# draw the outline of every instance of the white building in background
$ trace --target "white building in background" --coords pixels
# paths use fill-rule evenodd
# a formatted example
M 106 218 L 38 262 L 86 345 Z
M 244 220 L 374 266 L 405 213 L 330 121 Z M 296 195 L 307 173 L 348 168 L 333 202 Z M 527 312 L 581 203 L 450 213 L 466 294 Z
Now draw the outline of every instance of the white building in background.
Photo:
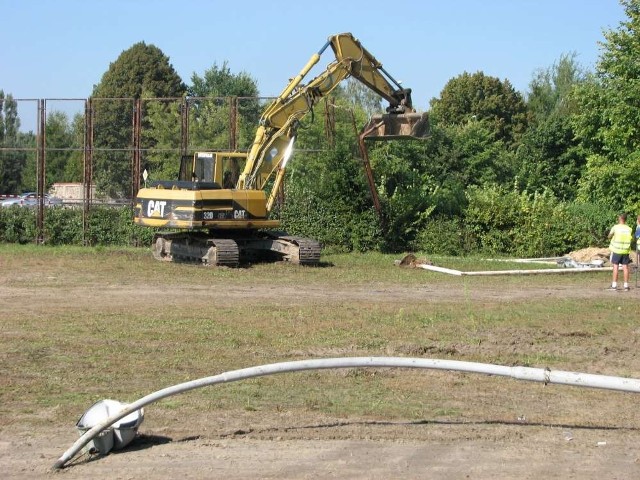
M 49 191 L 49 195 L 62 199 L 64 203 L 82 202 L 84 195 L 84 185 L 81 183 L 54 183 Z M 95 184 L 92 184 L 90 191 L 92 200 L 96 200 L 95 189 Z

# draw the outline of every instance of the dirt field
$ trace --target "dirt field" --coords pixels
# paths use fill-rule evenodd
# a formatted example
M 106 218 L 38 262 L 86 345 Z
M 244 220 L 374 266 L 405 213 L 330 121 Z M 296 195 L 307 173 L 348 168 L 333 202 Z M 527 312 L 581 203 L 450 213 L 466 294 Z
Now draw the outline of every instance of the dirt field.
M 640 291 L 607 293 L 608 273 L 556 277 L 458 278 L 423 271 L 395 269 L 389 256 L 334 255 L 326 257 L 326 268 L 299 268 L 288 265 L 263 265 L 237 270 L 217 270 L 153 262 L 144 251 L 74 250 L 0 246 L 0 305 L 2 313 L 0 351 L 0 460 L 4 478 L 293 478 L 473 478 L 640 478 L 640 420 L 637 395 L 530 383 L 470 374 L 382 369 L 371 371 L 357 369 L 284 375 L 199 390 L 149 406 L 138 438 L 125 451 L 91 459 L 80 457 L 62 471 L 49 471 L 54 462 L 78 437 L 73 424 L 92 402 L 106 397 L 129 401 L 166 386 L 232 369 L 285 360 L 340 356 L 398 356 L 454 359 L 640 377 L 638 350 Z

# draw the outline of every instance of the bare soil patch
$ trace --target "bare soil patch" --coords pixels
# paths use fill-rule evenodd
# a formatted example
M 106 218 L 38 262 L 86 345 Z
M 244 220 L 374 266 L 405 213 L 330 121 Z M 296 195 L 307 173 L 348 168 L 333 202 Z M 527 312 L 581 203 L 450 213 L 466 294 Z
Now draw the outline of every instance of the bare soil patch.
M 144 253 L 118 252 L 89 256 L 51 252 L 26 255 L 0 251 L 0 265 L 10 273 L 0 278 L 1 335 L 0 348 L 0 457 L 4 478 L 40 478 L 51 475 L 63 478 L 545 478 L 635 478 L 640 476 L 640 421 L 637 395 L 534 384 L 460 373 L 389 370 L 361 371 L 357 369 L 283 376 L 194 393 L 149 407 L 138 439 L 125 451 L 93 459 L 80 457 L 62 471 L 50 472 L 51 465 L 78 438 L 73 424 L 95 399 L 111 397 L 128 401 L 168 385 L 230 369 L 286 359 L 365 355 L 409 356 L 483 361 L 640 377 L 638 347 L 638 289 L 627 294 L 604 292 L 608 274 L 566 278 L 458 279 L 416 270 L 398 272 L 391 262 L 372 265 L 364 261 L 362 276 L 353 270 L 349 256 L 330 257 L 333 266 L 322 269 L 270 266 L 218 271 L 154 263 Z

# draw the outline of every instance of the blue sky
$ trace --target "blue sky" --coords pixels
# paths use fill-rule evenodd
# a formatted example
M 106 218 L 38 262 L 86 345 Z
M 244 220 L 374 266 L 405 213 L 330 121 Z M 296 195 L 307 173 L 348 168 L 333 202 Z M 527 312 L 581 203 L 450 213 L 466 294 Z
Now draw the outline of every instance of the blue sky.
M 202 74 L 215 63 L 228 62 L 232 71 L 246 71 L 256 78 L 262 95 L 276 95 L 332 33 L 350 31 L 380 60 L 391 74 L 413 89 L 414 104 L 424 110 L 449 79 L 466 71 L 473 72 L 481 70 L 486 74 L 509 79 L 517 90 L 525 92 L 534 70 L 552 65 L 563 53 L 577 51 L 579 63 L 592 69 L 598 57 L 603 28 L 616 28 L 624 17 L 623 10 L 617 0 L 373 0 L 305 2 L 286 1 L 122 0 L 0 0 L 1 27 L 0 32 L 0 88 L 18 98 L 84 98 L 91 94 L 93 86 L 122 51 L 139 41 L 157 45 L 167 56 L 187 85 L 193 73 Z M 30 122 L 28 114 L 20 113 L 25 128 Z

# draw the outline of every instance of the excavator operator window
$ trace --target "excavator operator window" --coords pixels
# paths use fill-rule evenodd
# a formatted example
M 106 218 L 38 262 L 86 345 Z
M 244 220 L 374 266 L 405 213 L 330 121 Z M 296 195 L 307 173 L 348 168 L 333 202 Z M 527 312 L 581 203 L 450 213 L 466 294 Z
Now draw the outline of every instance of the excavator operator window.
M 240 167 L 238 158 L 230 158 L 228 157 L 223 159 L 222 166 L 223 171 L 222 182 L 222 188 L 228 189 L 232 189 L 236 187 L 240 174 Z
M 210 182 L 214 181 L 214 155 L 211 153 L 197 153 L 194 159 L 194 176 L 193 180 L 196 181 Z

